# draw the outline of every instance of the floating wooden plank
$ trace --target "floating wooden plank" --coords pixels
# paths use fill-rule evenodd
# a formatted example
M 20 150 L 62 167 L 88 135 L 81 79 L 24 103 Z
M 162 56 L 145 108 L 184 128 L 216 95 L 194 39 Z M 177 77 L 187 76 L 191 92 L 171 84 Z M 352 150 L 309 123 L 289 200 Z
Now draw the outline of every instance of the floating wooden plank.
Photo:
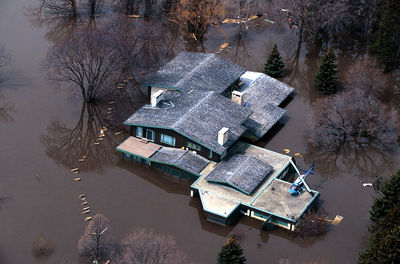
M 114 135 L 118 135 L 122 133 L 124 131 L 117 131 L 119 132 L 115 132 Z
M 222 49 L 224 49 L 230 44 L 226 42 L 220 45 L 221 50 Z
M 112 101 L 108 102 L 108 104 L 114 104 L 115 102 L 116 101 Z
M 79 177 L 75 178 L 74 177 L 74 181 L 81 181 L 81 178 Z
M 77 160 L 79 161 L 77 162 L 84 162 L 86 160 L 82 158 Z
M 86 210 L 82 212 L 82 214 L 86 214 L 90 212 L 90 210 Z
M 90 215 L 89 217 L 85 217 L 84 220 L 86 221 L 90 221 L 92 218 Z
M 97 142 L 92 143 L 95 145 L 99 145 L 101 143 Z
M 294 156 L 298 158 L 301 158 L 302 156 L 302 154 L 300 153 L 295 153 Z
M 84 211 L 89 210 L 91 208 L 89 207 L 85 207 L 81 210 Z
M 271 20 L 267 19 L 264 19 L 265 22 L 270 22 L 268 23 L 274 24 L 275 22 Z
M 110 111 L 113 110 L 113 109 L 114 108 L 110 107 L 106 110 Z M 106 131 L 106 128 L 103 128 L 104 131 Z
M 87 157 L 88 156 L 84 155 L 83 154 L 82 159 L 86 159 Z
M 336 226 L 340 224 L 340 223 L 343 219 L 343 217 L 338 215 L 337 214 L 335 218 L 332 222 L 332 224 Z
M 283 148 L 283 152 L 286 154 L 290 153 L 290 149 L 286 149 L 288 148 L 284 149 Z
M 72 172 L 79 171 L 79 168 L 77 167 L 69 170 Z
M 108 260 L 104 263 L 107 264 L 111 263 L 110 262 L 110 260 Z
M 256 15 L 254 15 L 252 16 L 246 20 L 250 21 L 257 18 L 259 16 Z
M 82 194 L 78 195 L 78 198 L 81 198 L 86 197 L 86 194 Z
M 126 79 L 122 81 L 125 83 L 128 83 L 129 81 L 130 80 Z
M 85 201 L 80 204 L 83 206 L 89 204 L 87 203 L 89 202 Z
M 99 138 L 96 140 L 101 141 L 105 140 L 103 139 L 105 138 Z
M 128 79 L 131 80 L 135 78 L 133 76 L 129 76 Z
M 79 170 L 77 171 L 72 172 L 75 174 L 79 174 L 81 172 Z
M 81 201 L 85 201 L 86 199 L 86 197 L 81 197 L 83 198 L 77 198 L 80 199 Z
M 111 110 L 106 113 L 108 114 L 112 114 L 112 111 Z
M 141 16 L 137 14 L 131 14 L 133 15 L 128 15 L 129 18 L 140 18 Z

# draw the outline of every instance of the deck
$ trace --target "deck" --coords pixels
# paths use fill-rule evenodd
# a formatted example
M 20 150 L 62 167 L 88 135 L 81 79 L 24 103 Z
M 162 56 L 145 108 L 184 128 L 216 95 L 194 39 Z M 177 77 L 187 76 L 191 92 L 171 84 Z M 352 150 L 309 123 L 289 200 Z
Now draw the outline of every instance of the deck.
M 143 139 L 141 139 L 134 137 L 128 137 L 126 140 L 117 147 L 117 150 L 126 152 L 139 156 L 146 158 L 149 158 L 161 148 L 161 146 L 150 142 Z

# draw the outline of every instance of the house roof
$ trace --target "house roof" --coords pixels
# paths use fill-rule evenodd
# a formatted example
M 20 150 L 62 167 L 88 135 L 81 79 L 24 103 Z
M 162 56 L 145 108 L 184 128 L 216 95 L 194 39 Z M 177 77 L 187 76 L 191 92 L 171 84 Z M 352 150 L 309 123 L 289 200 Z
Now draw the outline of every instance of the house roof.
M 258 137 L 264 136 L 271 128 L 275 124 L 285 115 L 287 111 L 278 107 L 294 90 L 293 88 L 283 83 L 262 73 L 247 72 L 239 78 L 242 80 L 244 84 L 241 91 L 244 93 L 243 101 L 242 105 L 246 108 L 253 112 L 245 124 L 250 130 L 254 134 Z
M 265 162 L 255 157 L 247 155 L 239 154 L 235 154 L 229 158 L 222 161 L 209 173 L 205 179 L 210 182 L 214 182 L 219 183 L 226 184 L 235 188 L 249 195 L 253 192 L 268 175 L 272 170 L 272 166 Z
M 169 90 L 164 98 L 170 98 L 160 102 L 157 107 L 152 107 L 148 105 L 141 108 L 125 121 L 125 125 L 131 125 L 153 127 L 169 129 L 173 130 L 198 143 L 220 154 L 221 154 L 228 148 L 237 141 L 247 128 L 241 124 L 253 113 L 248 109 L 242 107 L 221 95 L 211 91 L 192 91 L 188 93 L 183 93 L 175 97 L 169 97 Z M 224 127 L 229 128 L 229 133 L 228 140 L 223 146 L 218 143 L 218 131 Z
M 185 170 L 193 173 L 198 174 L 207 166 L 210 161 L 196 154 L 191 151 L 174 148 L 168 147 L 161 147 L 158 151 L 151 156 L 151 159 L 157 161 L 174 165 Z
M 181 52 L 172 60 L 161 68 L 142 83 L 142 85 L 164 87 L 177 89 L 182 92 L 188 92 L 192 90 L 214 91 L 221 94 L 224 91 L 237 80 L 246 70 L 239 66 L 216 56 L 215 54 L 209 53 Z

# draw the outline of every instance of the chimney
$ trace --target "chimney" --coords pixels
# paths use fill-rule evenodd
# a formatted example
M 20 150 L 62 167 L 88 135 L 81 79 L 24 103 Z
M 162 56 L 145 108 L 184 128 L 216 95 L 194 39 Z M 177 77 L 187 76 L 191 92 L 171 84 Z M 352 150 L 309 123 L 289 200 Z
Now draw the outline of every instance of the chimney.
M 237 91 L 233 91 L 232 94 L 232 101 L 240 105 L 242 105 L 243 101 L 244 93 L 242 92 Z
M 156 107 L 158 103 L 162 100 L 163 96 L 163 90 L 160 90 L 158 91 L 152 95 L 151 96 L 151 103 L 152 107 Z
M 228 128 L 224 127 L 218 132 L 218 143 L 223 146 L 228 140 L 229 130 Z

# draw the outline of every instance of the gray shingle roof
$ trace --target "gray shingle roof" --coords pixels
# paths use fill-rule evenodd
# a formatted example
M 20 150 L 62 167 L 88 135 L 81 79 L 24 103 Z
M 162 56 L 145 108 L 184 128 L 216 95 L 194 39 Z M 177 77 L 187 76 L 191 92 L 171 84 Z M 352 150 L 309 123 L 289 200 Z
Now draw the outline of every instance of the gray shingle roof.
M 243 103 L 242 105 L 252 111 L 253 113 L 245 123 L 252 133 L 259 137 L 264 136 L 271 128 L 275 124 L 285 115 L 287 111 L 278 107 L 294 90 L 294 89 L 286 84 L 264 74 L 259 74 L 257 78 L 246 86 L 242 91 L 244 94 Z
M 201 156 L 195 154 L 191 151 L 168 147 L 162 147 L 150 157 L 153 160 L 174 165 L 185 170 L 193 173 L 198 174 L 208 165 L 209 161 Z
M 147 105 L 140 109 L 124 122 L 127 125 L 150 126 L 171 129 L 220 154 L 236 142 L 245 131 L 246 127 L 242 125 L 252 112 L 246 108 L 242 107 L 221 95 L 211 91 L 193 91 L 189 93 L 183 93 L 176 97 L 171 97 L 170 100 L 160 102 L 158 107 L 153 108 Z M 227 142 L 222 147 L 218 142 L 218 131 L 224 127 L 229 128 L 229 137 Z
M 246 70 L 237 65 L 220 58 L 211 53 L 181 52 L 172 60 L 161 68 L 155 73 L 145 80 L 142 85 L 151 86 L 168 87 L 177 89 L 183 92 L 188 92 L 192 90 L 214 91 L 221 94 L 224 91 L 240 77 Z
M 221 161 L 207 176 L 205 180 L 212 182 L 221 183 L 229 185 L 249 195 L 253 192 L 268 175 L 272 170 L 272 166 L 267 163 L 252 156 L 245 155 L 239 154 L 235 154 L 228 159 Z

